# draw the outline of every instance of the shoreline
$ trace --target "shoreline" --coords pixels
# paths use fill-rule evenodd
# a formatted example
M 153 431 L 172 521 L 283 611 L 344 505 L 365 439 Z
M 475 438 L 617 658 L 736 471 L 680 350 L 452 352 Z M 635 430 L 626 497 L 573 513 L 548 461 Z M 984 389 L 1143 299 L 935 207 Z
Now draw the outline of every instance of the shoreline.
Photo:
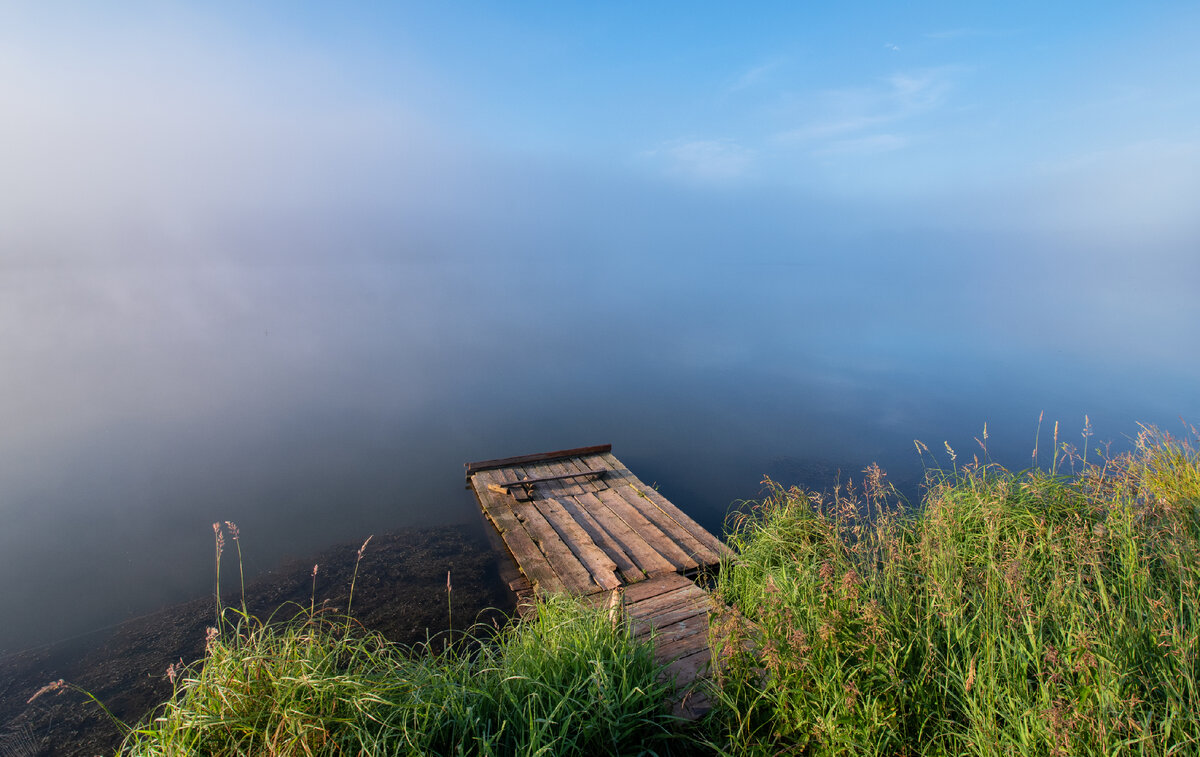
M 203 654 L 205 629 L 214 623 L 214 597 L 197 598 L 69 639 L 13 653 L 0 660 L 0 746 L 10 737 L 16 746 L 23 737 L 34 746 L 32 753 L 83 757 L 115 750 L 122 739 L 118 728 L 82 693 L 67 690 L 26 701 L 49 682 L 62 678 L 91 692 L 125 722 L 135 724 L 171 695 L 171 686 L 164 673 L 173 662 L 198 660 Z M 512 610 L 512 596 L 500 578 L 499 557 L 474 529 L 460 525 L 399 529 L 375 536 L 365 551 L 358 572 L 353 611 L 356 621 L 396 642 L 412 645 L 447 629 L 446 571 L 452 572 L 454 623 L 458 628 L 505 615 Z M 292 602 L 308 607 L 312 594 L 312 565 L 318 563 L 315 603 L 343 609 L 359 544 L 339 544 L 303 560 L 289 562 L 247 584 L 247 604 L 251 612 L 263 617 Z M 225 571 L 236 571 L 236 562 L 226 553 Z M 227 607 L 238 601 L 236 594 L 224 596 Z

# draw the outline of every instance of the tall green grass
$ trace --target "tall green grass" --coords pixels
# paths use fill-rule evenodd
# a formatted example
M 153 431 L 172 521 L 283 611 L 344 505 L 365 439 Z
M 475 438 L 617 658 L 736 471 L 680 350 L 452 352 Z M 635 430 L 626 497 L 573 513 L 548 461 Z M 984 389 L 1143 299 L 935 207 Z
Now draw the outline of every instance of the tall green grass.
M 131 730 L 120 751 L 126 755 L 581 755 L 668 752 L 674 737 L 664 703 L 668 690 L 649 645 L 635 641 L 627 624 L 613 622 L 607 613 L 561 597 L 540 602 L 535 620 L 448 639 L 436 638 L 416 647 L 403 647 L 358 627 L 351 619 L 302 608 L 299 618 L 288 621 L 259 620 L 242 609 L 217 606 L 218 627 L 210 628 L 205 657 L 191 666 L 171 667 L 175 693 L 146 723 Z M 224 541 L 216 528 L 218 561 Z
M 741 558 L 721 571 L 719 594 L 740 612 L 724 628 L 731 656 L 720 672 L 719 707 L 710 724 L 713 743 L 731 753 L 1054 755 L 1079 754 L 1197 754 L 1200 743 L 1200 458 L 1192 442 L 1144 428 L 1130 454 L 1090 463 L 1065 456 L 1077 473 L 1065 476 L 1057 438 L 1052 469 L 1013 473 L 985 463 L 930 471 L 922 506 L 905 511 L 877 468 L 868 469 L 865 479 L 822 496 L 771 484 L 769 496 L 735 525 L 731 540 Z
M 179 673 L 176 693 L 148 724 L 134 730 L 121 750 L 127 755 L 294 755 L 391 754 L 574 755 L 638 753 L 664 744 L 671 735 L 662 705 L 666 693 L 648 647 L 635 643 L 624 628 L 614 627 L 604 614 L 561 599 L 541 604 L 536 621 L 502 629 L 486 643 L 434 651 L 433 647 L 402 648 L 370 633 L 347 633 L 343 622 L 314 618 L 281 626 L 249 623 L 236 631 L 212 635 L 204 661 Z

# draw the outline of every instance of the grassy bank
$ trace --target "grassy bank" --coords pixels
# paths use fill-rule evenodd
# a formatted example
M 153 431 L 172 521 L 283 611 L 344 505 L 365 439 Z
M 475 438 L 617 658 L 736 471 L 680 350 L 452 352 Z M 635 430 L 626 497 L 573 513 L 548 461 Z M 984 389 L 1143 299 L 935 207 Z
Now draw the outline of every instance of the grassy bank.
M 737 754 L 1024 755 L 1200 754 L 1200 627 L 1200 456 L 1190 443 L 1145 429 L 1130 454 L 1088 461 L 1056 442 L 1047 467 L 1016 473 L 980 461 L 961 467 L 950 449 L 947 468 L 931 466 L 922 503 L 904 506 L 876 467 L 832 492 L 817 494 L 770 484 L 768 496 L 734 519 L 728 539 L 741 556 L 722 570 L 717 591 L 737 612 L 724 618 L 716 636 L 731 654 L 716 675 L 716 710 L 696 728 L 668 719 L 651 651 L 605 615 L 562 600 L 542 605 L 536 622 L 496 628 L 485 637 L 455 645 L 398 646 L 314 610 L 306 621 L 267 627 L 239 614 L 210 640 L 205 660 L 177 673 L 175 697 L 125 742 L 126 754 L 608 754 L 694 752 Z
M 864 479 L 822 496 L 776 486 L 752 514 L 737 521 L 731 542 L 741 554 L 743 564 L 722 574 L 721 592 L 748 620 L 737 632 L 747 643 L 723 675 L 722 710 L 710 727 L 725 748 L 741 753 L 922 754 L 1034 755 L 1200 753 L 1200 696 L 1200 459 L 1189 443 L 1144 429 L 1131 454 L 1086 463 L 1056 447 L 1051 469 L 1015 474 L 984 463 L 933 471 L 920 509 L 907 512 L 896 506 L 881 470 L 868 469 Z M 1058 474 L 1065 462 L 1076 466 L 1076 476 Z
M 394 644 L 339 619 L 314 616 L 302 622 L 268 626 L 249 620 L 211 636 L 203 663 L 177 672 L 177 695 L 158 712 L 153 722 L 131 733 L 122 750 L 129 755 L 268 754 L 274 755 L 397 754 L 572 755 L 617 754 L 652 747 L 671 736 L 660 706 L 666 690 L 654 678 L 655 668 L 648 647 L 635 644 L 626 630 L 568 600 L 543 603 L 535 622 L 493 630 L 486 642 L 443 645 L 438 640 L 413 648 Z

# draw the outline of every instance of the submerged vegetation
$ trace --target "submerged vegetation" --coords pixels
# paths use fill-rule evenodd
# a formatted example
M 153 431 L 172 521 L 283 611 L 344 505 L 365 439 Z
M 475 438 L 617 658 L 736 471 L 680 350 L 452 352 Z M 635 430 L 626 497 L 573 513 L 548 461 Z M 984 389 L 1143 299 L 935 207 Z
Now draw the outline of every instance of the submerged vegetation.
M 1144 428 L 1129 454 L 1087 458 L 1055 440 L 1050 464 L 1014 474 L 983 459 L 962 467 L 952 449 L 949 468 L 930 468 L 922 503 L 905 506 L 876 466 L 861 479 L 820 495 L 768 482 L 768 497 L 734 518 L 728 539 L 739 555 L 722 569 L 715 591 L 731 608 L 713 634 L 727 653 L 712 682 L 715 707 L 704 722 L 686 726 L 665 714 L 666 689 L 648 644 L 635 642 L 625 625 L 565 599 L 542 603 L 535 620 L 403 648 L 311 605 L 293 622 L 260 622 L 241 610 L 220 609 L 203 661 L 171 670 L 176 695 L 128 737 L 122 751 L 131 755 L 236 754 L 610 754 L 643 753 L 949 755 L 1197 754 L 1200 742 L 1200 455 L 1188 440 Z

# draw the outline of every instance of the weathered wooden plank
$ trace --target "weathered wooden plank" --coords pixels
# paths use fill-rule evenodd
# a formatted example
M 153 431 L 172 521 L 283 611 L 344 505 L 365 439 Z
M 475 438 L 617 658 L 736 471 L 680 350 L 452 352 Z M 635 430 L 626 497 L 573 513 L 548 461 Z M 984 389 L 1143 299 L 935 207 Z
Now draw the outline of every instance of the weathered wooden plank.
M 630 584 L 642 582 L 646 579 L 646 574 L 636 564 L 626 551 L 623 546 L 616 542 L 613 538 L 574 497 L 564 497 L 557 500 L 587 533 L 595 544 L 604 551 L 607 556 L 612 559 L 625 582 Z
M 688 601 L 677 601 L 672 604 L 666 605 L 656 609 L 651 613 L 640 616 L 630 613 L 630 618 L 634 621 L 638 635 L 645 635 L 652 630 L 662 631 L 672 624 L 700 615 L 707 616 L 710 612 L 709 604 L 692 600 Z
M 560 461 L 563 466 L 569 470 L 583 471 L 600 469 L 605 471 L 604 475 L 597 477 L 587 477 L 575 480 L 586 492 L 595 492 L 609 487 L 604 478 L 605 475 L 609 475 L 612 469 L 605 466 L 588 466 L 583 463 L 581 458 L 576 457 L 574 458 L 566 458 Z
M 493 474 L 489 471 L 479 473 L 472 477 L 471 484 L 484 511 L 496 528 L 521 569 L 539 591 L 547 593 L 565 593 L 568 588 L 553 569 L 513 511 L 508 498 L 488 490 L 487 485 L 493 482 Z
M 504 487 L 506 494 L 508 487 L 519 486 L 525 486 L 568 479 L 582 478 L 587 476 L 598 477 L 607 473 L 607 469 L 601 468 L 578 471 L 564 472 L 551 475 L 532 476 L 518 479 Z
M 617 543 L 621 545 L 625 552 L 647 576 L 654 576 L 666 573 L 676 573 L 675 565 L 662 556 L 599 498 L 600 492 L 595 494 L 581 494 L 574 498 Z
M 529 501 L 532 497 L 531 491 L 532 487 L 527 488 L 516 484 L 516 480 L 523 474 L 521 468 L 506 468 L 502 469 L 489 469 L 473 475 L 478 478 L 489 480 L 488 487 L 490 491 L 511 497 L 518 503 Z
M 652 615 L 663 609 L 688 602 L 704 602 L 708 595 L 695 584 L 691 584 L 662 592 L 638 601 L 630 602 L 626 599 L 626 607 L 631 614 L 637 617 Z
M 647 498 L 641 495 L 637 489 L 626 481 L 613 481 L 611 490 L 617 493 L 646 518 L 656 526 L 684 552 L 694 559 L 700 565 L 714 565 L 719 563 L 719 557 L 655 505 Z
M 594 582 L 589 571 L 577 557 L 536 507 L 530 506 L 516 510 L 516 515 L 545 556 L 550 565 L 571 593 L 581 595 L 591 594 L 603 588 Z
M 709 613 L 708 608 L 694 605 L 687 605 L 670 610 L 652 618 L 652 622 L 643 624 L 635 627 L 635 636 L 639 638 L 649 636 L 653 630 L 663 630 L 674 624 L 700 617 L 706 624 Z
M 632 605 L 659 594 L 677 589 L 696 585 L 692 580 L 675 572 L 654 577 L 643 583 L 626 588 L 624 597 L 626 605 Z
M 684 529 L 720 557 L 732 557 L 735 553 L 722 541 L 703 527 L 655 489 L 647 485 L 642 481 L 610 453 L 604 453 L 601 457 L 606 457 L 616 464 L 613 469 L 617 474 L 627 476 L 632 486 Z
M 703 633 L 706 644 L 708 631 L 710 626 L 710 612 L 670 624 L 669 626 L 657 628 L 654 633 L 658 648 L 692 637 L 697 634 Z
M 623 477 L 664 513 L 672 518 L 676 523 L 717 555 L 733 555 L 732 550 L 726 545 L 684 513 L 675 505 L 651 487 L 646 485 L 612 454 L 611 450 L 607 452 L 581 456 L 585 463 L 592 467 L 598 467 L 596 463 L 609 467 L 619 476 Z
M 667 665 L 662 674 L 664 680 L 674 679 L 677 688 L 682 688 L 691 684 L 707 670 L 712 658 L 710 647 L 707 646 L 690 655 L 676 659 Z
M 697 652 L 709 645 L 708 636 L 708 622 L 706 616 L 685 624 L 676 624 L 682 626 L 672 634 L 669 639 L 665 634 L 659 633 L 655 638 L 655 659 L 661 662 L 671 661 Z
M 532 504 L 537 508 L 588 571 L 594 583 L 603 590 L 614 590 L 622 584 L 616 575 L 617 564 L 596 545 L 589 535 L 568 511 L 555 498 L 548 499 L 535 499 Z
M 465 463 L 466 473 L 468 478 L 474 473 L 485 470 L 515 466 L 530 462 L 585 455 L 599 454 L 611 451 L 611 444 L 593 446 L 513 457 Z
M 590 594 L 603 588 L 593 581 L 589 570 L 576 556 L 572 550 L 538 508 L 535 501 L 514 503 L 512 510 L 552 568 L 570 592 L 579 595 Z M 479 474 L 492 477 L 491 483 L 504 484 L 511 481 L 516 474 L 513 469 L 497 469 Z
M 622 496 L 610 489 L 598 492 L 594 496 L 602 502 L 657 552 L 673 564 L 676 570 L 689 570 L 699 568 L 699 563 L 682 549 Z
M 540 464 L 539 468 L 552 473 L 557 477 L 537 486 L 540 496 L 547 497 L 561 497 L 574 496 L 585 492 L 580 479 L 568 478 L 572 472 L 563 465 L 563 461 L 551 461 Z M 608 473 L 607 469 L 599 468 L 601 475 Z

